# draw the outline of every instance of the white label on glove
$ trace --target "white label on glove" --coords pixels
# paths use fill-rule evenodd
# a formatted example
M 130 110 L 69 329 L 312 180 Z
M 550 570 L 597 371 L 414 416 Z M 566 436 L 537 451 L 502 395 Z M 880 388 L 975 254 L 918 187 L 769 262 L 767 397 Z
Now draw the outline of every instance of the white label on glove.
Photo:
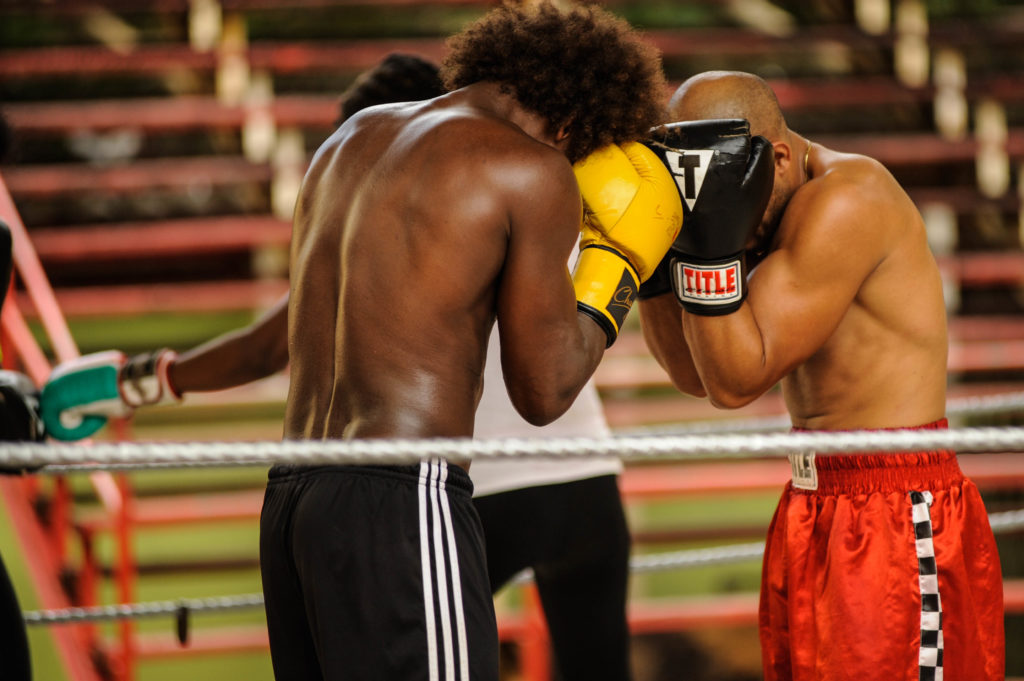
M 722 265 L 702 266 L 675 261 L 677 270 L 673 281 L 677 289 L 676 294 L 681 301 L 704 305 L 723 305 L 742 300 L 743 284 L 740 261 L 736 260 Z

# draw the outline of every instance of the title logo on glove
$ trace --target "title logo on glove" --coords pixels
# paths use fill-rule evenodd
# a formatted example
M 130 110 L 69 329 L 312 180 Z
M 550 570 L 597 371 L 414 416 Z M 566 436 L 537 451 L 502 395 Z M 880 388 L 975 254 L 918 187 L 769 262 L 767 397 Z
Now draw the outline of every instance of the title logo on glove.
M 673 280 L 679 300 L 710 306 L 728 304 L 742 299 L 742 290 L 741 263 L 737 260 L 722 265 L 702 266 L 676 261 Z
M 715 150 L 665 150 L 664 155 L 670 171 L 673 175 L 682 197 L 691 211 L 693 210 L 712 158 L 715 154 Z

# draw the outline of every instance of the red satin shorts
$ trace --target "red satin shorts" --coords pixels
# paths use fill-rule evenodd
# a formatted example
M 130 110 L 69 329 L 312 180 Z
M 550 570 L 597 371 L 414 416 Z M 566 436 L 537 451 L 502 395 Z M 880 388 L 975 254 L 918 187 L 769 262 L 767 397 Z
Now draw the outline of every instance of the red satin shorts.
M 770 527 L 763 566 L 759 623 L 765 681 L 931 681 L 1002 681 L 1005 665 L 1001 566 L 986 511 L 975 484 L 963 476 L 953 452 L 939 452 L 832 455 L 804 456 L 794 464 L 794 480 L 787 484 Z M 923 428 L 946 428 L 945 419 Z

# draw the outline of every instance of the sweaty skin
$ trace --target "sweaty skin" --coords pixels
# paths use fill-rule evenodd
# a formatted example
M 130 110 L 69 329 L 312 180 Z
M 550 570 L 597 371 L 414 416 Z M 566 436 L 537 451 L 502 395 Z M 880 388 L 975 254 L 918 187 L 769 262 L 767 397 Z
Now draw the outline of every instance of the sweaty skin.
M 682 391 L 709 397 L 715 405 L 730 409 L 749 403 L 779 382 L 794 426 L 812 429 L 850 429 L 907 427 L 939 420 L 945 413 L 947 342 L 946 317 L 939 272 L 927 244 L 924 222 L 910 199 L 882 164 L 863 156 L 836 152 L 802 138 L 736 92 L 749 84 L 744 76 L 731 75 L 699 81 L 672 99 L 672 119 L 748 117 L 754 134 L 762 134 L 773 143 L 776 161 L 775 189 L 752 251 L 768 250 L 749 278 L 747 301 L 736 313 L 715 317 L 684 313 L 671 294 L 640 302 L 642 322 L 649 348 Z
M 595 322 L 577 313 L 571 281 L 565 264 L 580 230 L 583 206 L 572 169 L 564 153 L 565 139 L 491 83 L 478 83 L 433 100 L 369 108 L 349 119 L 316 153 L 299 194 L 292 237 L 289 316 L 290 387 L 285 420 L 285 438 L 470 437 L 480 393 L 488 335 L 497 317 L 507 388 L 515 406 L 530 423 L 546 424 L 568 408 L 603 354 L 605 336 Z

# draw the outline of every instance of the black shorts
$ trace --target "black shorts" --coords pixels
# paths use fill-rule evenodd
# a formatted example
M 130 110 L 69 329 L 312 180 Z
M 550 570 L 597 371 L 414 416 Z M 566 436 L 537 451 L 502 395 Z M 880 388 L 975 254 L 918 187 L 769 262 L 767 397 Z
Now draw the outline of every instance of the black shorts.
M 321 679 L 496 681 L 498 674 L 498 645 L 493 603 L 487 577 L 482 529 L 471 499 L 472 484 L 463 469 L 436 460 L 412 466 L 379 466 L 275 467 L 270 473 L 261 516 L 260 557 L 273 667 L 277 681 Z

